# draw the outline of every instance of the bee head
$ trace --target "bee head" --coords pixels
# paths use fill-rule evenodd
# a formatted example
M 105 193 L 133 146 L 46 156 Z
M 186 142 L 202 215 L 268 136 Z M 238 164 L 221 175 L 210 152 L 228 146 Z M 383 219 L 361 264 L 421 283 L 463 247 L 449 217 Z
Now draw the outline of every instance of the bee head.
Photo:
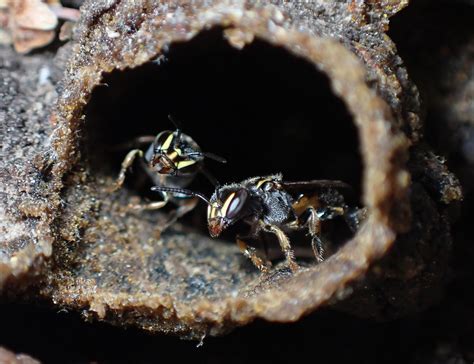
M 203 172 L 203 161 L 205 157 L 221 163 L 226 163 L 225 159 L 212 153 L 202 152 L 199 146 L 191 137 L 186 134 L 182 133 L 179 123 L 169 115 L 168 117 L 176 127 L 176 131 L 164 131 L 158 134 L 152 146 L 151 152 L 148 157 L 149 167 L 157 173 L 165 175 L 182 176 L 189 176 L 193 175 L 199 171 Z M 214 182 L 210 175 L 207 177 Z
M 244 217 L 245 206 L 249 196 L 248 192 L 245 188 L 241 188 L 234 191 L 230 191 L 227 193 L 218 190 L 212 196 L 208 206 L 208 226 L 209 232 L 212 237 L 218 237 L 226 228 Z
M 154 144 L 153 154 L 150 161 L 150 167 L 159 174 L 172 175 L 185 175 L 195 173 L 197 170 L 198 165 L 204 158 L 201 154 L 197 146 L 190 137 L 181 133 L 178 128 L 176 131 L 164 131 L 157 135 Z

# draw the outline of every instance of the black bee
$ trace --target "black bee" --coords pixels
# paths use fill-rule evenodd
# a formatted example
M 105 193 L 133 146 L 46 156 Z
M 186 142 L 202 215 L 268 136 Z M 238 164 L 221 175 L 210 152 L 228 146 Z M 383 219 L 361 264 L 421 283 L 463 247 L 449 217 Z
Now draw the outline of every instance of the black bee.
M 345 218 L 350 228 L 355 231 L 364 217 L 366 209 L 351 208 L 346 204 L 341 190 L 349 190 L 350 186 L 341 181 L 319 180 L 296 182 L 286 182 L 282 180 L 282 175 L 278 174 L 265 177 L 253 177 L 240 182 L 217 187 L 210 200 L 198 193 L 187 190 L 157 186 L 152 190 L 198 197 L 207 202 L 208 206 L 207 216 L 209 233 L 213 237 L 217 237 L 227 228 L 238 221 L 244 221 L 250 225 L 250 232 L 245 236 L 237 236 L 237 243 L 244 255 L 251 259 L 255 266 L 262 271 L 268 271 L 270 263 L 257 256 L 255 248 L 250 247 L 245 243 L 245 239 L 256 238 L 262 232 L 272 233 L 277 237 L 290 269 L 295 272 L 298 268 L 287 233 L 295 230 L 307 229 L 312 241 L 312 249 L 318 261 L 322 261 L 324 257 L 323 244 L 320 235 L 322 221 L 332 219 L 337 216 L 341 216 Z
M 155 136 L 144 136 L 137 139 L 137 143 L 151 143 L 145 153 L 140 149 L 134 149 L 129 152 L 124 159 L 117 179 L 110 191 L 115 191 L 123 185 L 127 171 L 138 157 L 144 170 L 157 186 L 170 186 L 176 188 L 187 187 L 198 173 L 203 173 L 215 186 L 218 182 L 204 169 L 204 159 L 208 158 L 226 164 L 226 160 L 211 153 L 203 152 L 195 141 L 189 136 L 183 133 L 176 121 L 169 116 L 176 128 L 175 131 L 164 130 Z M 196 206 L 199 198 L 187 195 L 179 194 L 171 194 L 161 191 L 162 200 L 140 205 L 130 205 L 131 209 L 159 209 L 164 207 L 170 200 L 178 206 L 177 210 L 173 211 L 164 229 L 191 210 Z

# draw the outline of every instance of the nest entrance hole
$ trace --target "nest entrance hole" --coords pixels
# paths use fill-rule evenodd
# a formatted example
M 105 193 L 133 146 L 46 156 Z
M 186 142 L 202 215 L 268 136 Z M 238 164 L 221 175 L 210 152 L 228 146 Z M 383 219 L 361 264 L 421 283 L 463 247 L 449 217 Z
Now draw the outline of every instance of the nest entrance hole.
M 105 75 L 103 85 L 96 87 L 86 110 L 86 156 L 93 172 L 112 180 L 116 178 L 122 159 L 128 150 L 117 150 L 116 146 L 126 143 L 140 135 L 154 135 L 163 130 L 173 130 L 168 114 L 179 120 L 185 133 L 191 135 L 203 149 L 226 158 L 229 162 L 224 165 L 210 160 L 206 162 L 207 169 L 222 183 L 239 181 L 252 176 L 261 176 L 281 172 L 286 180 L 335 179 L 342 180 L 353 186 L 356 196 L 361 194 L 362 163 L 357 132 L 351 116 L 343 102 L 332 93 L 328 78 L 313 65 L 281 48 L 257 39 L 240 50 L 231 46 L 224 37 L 222 29 L 216 28 L 201 33 L 186 43 L 174 43 L 156 60 L 139 67 Z M 203 204 L 186 218 L 199 229 L 205 231 L 205 208 Z M 157 197 L 149 192 L 150 184 L 137 190 L 132 181 L 137 172 L 128 177 L 126 186 L 132 194 L 152 199 Z M 200 176 L 188 187 L 210 195 L 214 189 L 204 176 Z

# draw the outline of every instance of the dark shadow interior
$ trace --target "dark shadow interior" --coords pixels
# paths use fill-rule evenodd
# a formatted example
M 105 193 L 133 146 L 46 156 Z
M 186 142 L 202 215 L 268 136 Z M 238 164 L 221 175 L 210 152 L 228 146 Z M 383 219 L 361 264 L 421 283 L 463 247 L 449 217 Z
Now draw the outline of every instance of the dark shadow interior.
M 96 87 L 86 113 L 87 157 L 95 171 L 114 177 L 127 150 L 116 150 L 116 146 L 129 141 L 135 137 L 174 128 L 166 116 L 170 113 L 181 122 L 184 132 L 192 136 L 204 151 L 212 152 L 226 158 L 228 163 L 223 165 L 208 159 L 206 166 L 221 183 L 238 181 L 251 176 L 282 172 L 286 180 L 339 179 L 352 185 L 358 197 L 360 193 L 362 164 L 359 152 L 357 131 L 343 102 L 331 92 L 328 79 L 311 64 L 283 49 L 258 40 L 240 50 L 234 48 L 224 39 L 221 28 L 201 33 L 190 42 L 173 44 L 159 59 L 132 70 L 116 71 L 105 76 L 102 86 Z M 214 187 L 200 175 L 189 188 L 210 194 Z M 135 192 L 147 195 L 148 188 Z

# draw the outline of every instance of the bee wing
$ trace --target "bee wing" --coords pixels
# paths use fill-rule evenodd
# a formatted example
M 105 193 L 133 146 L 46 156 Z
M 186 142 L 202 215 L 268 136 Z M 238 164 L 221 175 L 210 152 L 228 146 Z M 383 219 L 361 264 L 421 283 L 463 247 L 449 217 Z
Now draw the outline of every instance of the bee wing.
M 344 182 L 337 180 L 309 180 L 311 181 L 289 182 L 285 181 L 281 182 L 282 187 L 289 193 L 294 196 L 302 194 L 311 194 L 315 193 L 319 195 L 320 193 L 324 195 L 331 190 L 335 190 L 338 194 L 342 195 L 347 203 L 357 203 L 357 197 L 352 187 L 348 184 Z M 329 194 L 333 197 L 333 192 Z
M 295 191 L 325 189 L 331 188 L 338 189 L 348 190 L 352 190 L 352 187 L 348 184 L 342 181 L 336 180 L 312 180 L 308 181 L 303 181 L 291 182 L 283 181 L 279 183 L 287 190 L 290 191 Z

